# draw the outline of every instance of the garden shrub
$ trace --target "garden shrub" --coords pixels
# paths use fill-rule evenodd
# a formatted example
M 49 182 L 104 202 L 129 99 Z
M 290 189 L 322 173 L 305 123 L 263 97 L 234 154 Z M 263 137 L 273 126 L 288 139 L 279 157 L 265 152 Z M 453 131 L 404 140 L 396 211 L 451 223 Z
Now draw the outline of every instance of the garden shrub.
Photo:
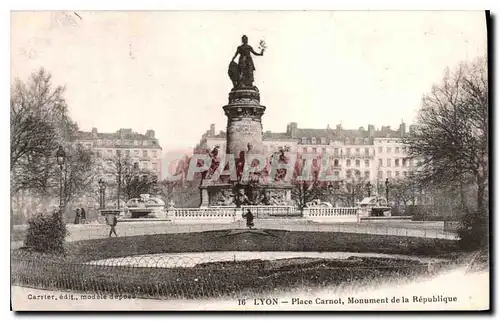
M 25 240 L 25 247 L 37 252 L 46 253 L 51 253 L 60 254 L 64 253 L 64 248 L 65 238 L 68 234 L 68 231 L 60 215 L 57 212 L 53 214 L 39 213 L 30 218 L 28 222 L 28 228 Z

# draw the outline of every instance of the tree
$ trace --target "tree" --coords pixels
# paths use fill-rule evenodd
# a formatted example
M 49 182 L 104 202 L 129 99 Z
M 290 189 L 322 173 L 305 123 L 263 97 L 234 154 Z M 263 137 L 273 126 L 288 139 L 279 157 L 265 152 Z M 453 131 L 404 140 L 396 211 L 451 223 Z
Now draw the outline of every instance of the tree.
M 431 92 L 423 97 L 419 116 L 417 129 L 404 139 L 409 148 L 410 157 L 420 160 L 421 164 L 418 172 L 420 181 L 425 184 L 444 185 L 453 184 L 464 190 L 471 178 L 477 189 L 477 210 L 482 213 L 487 213 L 488 163 L 488 85 L 486 59 L 482 58 L 472 63 L 459 65 L 455 72 L 446 71 L 442 84 L 438 86 L 433 86 Z
M 460 64 L 454 72 L 447 70 L 441 84 L 432 87 L 431 92 L 423 97 L 416 130 L 412 132 L 404 140 L 408 147 L 410 157 L 421 161 L 417 177 L 423 186 L 431 185 L 445 187 L 455 186 L 460 192 L 460 197 L 462 201 L 462 209 L 465 214 L 468 225 L 486 225 L 488 213 L 488 200 L 487 196 L 489 172 L 488 167 L 488 109 L 489 105 L 488 94 L 487 58 L 479 58 L 473 62 Z M 474 209 L 470 209 L 467 203 L 466 192 L 471 188 L 476 189 L 476 197 Z
M 55 159 L 55 153 L 59 145 L 66 146 L 77 131 L 77 126 L 70 118 L 64 96 L 64 87 L 58 86 L 53 89 L 50 74 L 42 68 L 31 75 L 27 82 L 23 82 L 16 78 L 11 87 L 10 114 L 11 146 L 10 163 L 11 185 L 11 194 L 14 195 L 21 191 L 27 192 L 31 197 L 35 196 L 41 200 L 42 206 L 47 206 L 50 198 L 59 194 L 60 171 Z
M 66 158 L 62 173 L 63 181 L 63 190 L 64 204 L 68 204 L 77 197 L 81 197 L 86 194 L 91 193 L 96 190 L 95 184 L 97 181 L 99 163 L 91 151 L 79 145 L 74 146 L 69 146 L 66 152 Z
M 117 150 L 117 154 L 108 160 L 108 166 L 105 170 L 115 177 L 117 205 L 119 207 L 122 196 L 124 196 L 128 199 L 140 197 L 140 194 L 149 194 L 157 190 L 157 176 L 151 171 L 144 169 L 140 169 L 138 163 L 134 161 L 131 157 L 122 154 L 120 150 Z

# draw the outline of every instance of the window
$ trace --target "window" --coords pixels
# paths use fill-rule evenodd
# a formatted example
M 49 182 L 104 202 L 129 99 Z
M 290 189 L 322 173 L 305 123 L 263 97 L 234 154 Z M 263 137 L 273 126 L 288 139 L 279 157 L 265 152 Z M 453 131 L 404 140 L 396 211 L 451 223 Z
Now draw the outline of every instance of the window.
M 346 174 L 347 178 L 350 178 L 352 175 L 352 171 L 351 170 L 347 170 Z
M 358 170 L 357 171 L 356 169 L 355 174 L 358 178 L 361 174 L 362 173 Z
M 383 148 L 382 147 L 378 147 L 378 152 L 381 153 L 383 152 Z
M 404 177 L 407 177 L 407 173 L 408 172 L 404 171 L 402 172 Z
M 337 159 L 335 159 L 334 162 L 334 166 L 336 167 L 341 166 L 339 164 L 339 160 Z
M 383 178 L 383 172 L 382 171 L 378 171 L 378 178 L 381 179 Z
M 351 161 L 352 160 L 348 159 L 346 161 L 346 166 L 350 167 L 351 165 Z
M 346 154 L 349 155 L 350 155 L 351 151 L 351 148 L 346 148 Z
M 134 170 L 138 170 L 139 168 L 139 163 L 137 162 L 135 162 L 133 166 Z
M 365 148 L 365 156 L 369 156 L 369 148 Z
M 334 155 L 337 156 L 339 155 L 339 149 L 338 148 L 334 148 Z
M 311 143 L 314 144 L 316 144 L 316 137 L 312 137 L 311 139 Z
M 399 159 L 395 159 L 395 166 L 398 167 L 399 165 Z
M 369 178 L 370 176 L 370 171 L 365 171 L 364 175 L 365 173 L 365 178 Z
M 102 153 L 99 149 L 97 152 L 97 156 L 100 157 L 102 157 Z
M 313 153 L 317 153 L 317 148 L 315 147 L 313 147 L 312 150 Z
M 387 178 L 390 178 L 391 176 L 391 171 L 387 171 Z
M 406 159 L 407 158 L 403 158 L 402 161 L 402 167 L 406 167 L 407 164 Z
M 143 157 L 148 157 L 148 151 L 147 150 L 143 150 Z
M 391 148 L 389 147 L 387 147 L 386 150 L 387 153 L 391 153 Z
M 400 152 L 400 148 L 398 147 L 395 148 L 395 153 L 399 153 Z
M 325 154 L 326 154 L 326 148 L 322 148 L 322 153 Z
M 390 167 L 391 165 L 391 159 L 388 158 L 387 161 L 387 167 Z
M 382 159 L 378 159 L 378 164 L 379 166 L 383 166 L 383 160 Z
M 157 170 L 157 163 L 153 162 L 152 164 L 152 168 L 153 170 Z
M 307 138 L 306 137 L 302 137 L 301 140 L 302 144 L 306 144 L 307 142 Z
M 337 179 L 339 176 L 339 172 L 338 171 L 334 171 L 334 175 Z
M 369 167 L 370 165 L 370 161 L 369 160 L 365 160 L 365 167 Z
M 321 137 L 321 144 L 325 145 L 326 143 L 326 138 L 325 137 Z
M 154 150 L 151 152 L 153 153 L 153 157 L 156 158 L 157 156 L 157 152 L 158 151 Z M 266 146 L 266 152 L 268 150 L 268 146 Z
M 121 150 L 116 150 L 116 156 L 120 156 L 121 154 Z
M 356 167 L 360 167 L 360 160 L 358 159 L 354 162 L 356 163 Z
M 134 150 L 134 154 L 135 156 L 139 156 L 139 150 Z
M 356 154 L 359 155 L 360 153 L 360 148 L 356 148 Z
M 125 150 L 125 154 L 128 158 L 130 155 L 130 150 Z
M 396 177 L 399 177 L 400 172 L 398 171 L 396 171 L 395 174 Z

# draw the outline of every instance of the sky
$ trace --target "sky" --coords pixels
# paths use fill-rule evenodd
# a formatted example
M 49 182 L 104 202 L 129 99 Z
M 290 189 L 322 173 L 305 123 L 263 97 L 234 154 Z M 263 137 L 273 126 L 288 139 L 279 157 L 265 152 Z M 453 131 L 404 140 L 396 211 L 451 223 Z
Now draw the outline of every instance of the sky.
M 408 124 L 413 123 L 423 95 L 442 79 L 445 69 L 486 54 L 487 42 L 486 25 L 483 11 L 254 11 L 243 12 L 223 11 L 100 11 L 44 12 L 12 12 L 11 17 L 11 78 L 26 80 L 33 71 L 43 66 L 52 74 L 54 85 L 66 85 L 66 97 L 72 117 L 84 131 L 96 127 L 101 132 L 115 132 L 120 128 L 130 128 L 141 133 L 154 129 L 164 151 L 193 148 L 213 122 L 217 131 L 225 130 L 227 121 L 222 108 L 228 101 L 228 94 L 232 85 L 227 73 L 228 65 L 244 33 L 249 37 L 249 44 L 257 50 L 261 39 L 268 45 L 263 57 L 255 57 L 255 84 L 261 92 L 261 104 L 267 107 L 263 119 L 263 131 L 285 132 L 287 123 L 295 121 L 302 128 L 324 128 L 341 123 L 344 128 L 356 128 L 373 124 L 378 128 L 386 124 L 396 129 L 403 119 Z

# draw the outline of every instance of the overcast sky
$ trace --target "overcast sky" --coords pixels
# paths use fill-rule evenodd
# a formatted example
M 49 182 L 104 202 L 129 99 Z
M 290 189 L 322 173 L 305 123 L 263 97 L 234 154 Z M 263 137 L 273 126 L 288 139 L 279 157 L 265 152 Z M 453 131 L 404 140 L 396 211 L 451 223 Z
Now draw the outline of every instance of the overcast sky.
M 226 129 L 226 119 L 222 109 L 232 85 L 227 75 L 227 67 L 243 34 L 249 36 L 249 44 L 257 50 L 260 39 L 264 39 L 268 47 L 263 57 L 255 57 L 255 83 L 261 91 L 261 103 L 267 107 L 263 120 L 263 130 L 285 132 L 287 123 L 297 121 L 300 127 L 319 128 L 333 127 L 341 121 L 345 128 L 390 125 L 395 129 L 403 119 L 408 124 L 414 120 L 422 95 L 442 78 L 444 69 L 485 54 L 487 40 L 484 12 L 394 11 L 318 12 L 81 12 L 17 12 L 12 14 L 11 47 L 11 78 L 27 79 L 31 72 L 43 66 L 53 75 L 54 84 L 67 85 L 66 96 L 73 119 L 77 121 L 81 129 L 89 131 L 93 126 L 102 132 L 114 132 L 120 128 L 130 128 L 141 133 L 154 128 L 164 150 L 192 148 L 213 122 L 217 131 Z

